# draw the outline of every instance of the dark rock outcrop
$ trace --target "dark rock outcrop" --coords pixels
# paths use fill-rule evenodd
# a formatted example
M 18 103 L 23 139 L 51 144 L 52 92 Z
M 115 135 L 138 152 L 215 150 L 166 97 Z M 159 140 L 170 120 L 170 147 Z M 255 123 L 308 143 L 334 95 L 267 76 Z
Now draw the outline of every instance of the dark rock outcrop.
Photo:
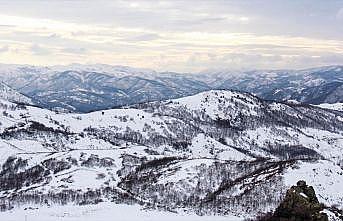
M 322 212 L 325 207 L 323 204 L 319 203 L 314 190 L 312 186 L 308 186 L 305 181 L 300 180 L 302 181 L 298 181 L 296 186 L 293 186 L 287 191 L 286 196 L 279 206 L 273 214 L 267 214 L 266 216 L 258 218 L 258 220 L 263 221 L 328 221 L 328 215 Z

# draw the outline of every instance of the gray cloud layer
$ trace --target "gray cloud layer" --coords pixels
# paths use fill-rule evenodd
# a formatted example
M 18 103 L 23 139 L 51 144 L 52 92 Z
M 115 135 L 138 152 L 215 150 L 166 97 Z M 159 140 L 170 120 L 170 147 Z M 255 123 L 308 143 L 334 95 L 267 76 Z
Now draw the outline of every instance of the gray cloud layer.
M 320 65 L 336 63 L 343 63 L 343 1 L 339 0 L 326 1 L 314 0 L 283 1 L 279 0 L 252 0 L 248 1 L 210 0 L 151 1 L 147 0 L 134 1 L 114 0 L 116 1 L 58 0 L 43 1 L 35 0 L 0 0 L 0 62 L 15 63 L 55 64 L 77 62 L 85 63 L 92 62 L 139 66 L 163 70 L 188 71 L 197 71 L 202 69 L 223 67 L 240 68 L 300 68 L 312 65 Z

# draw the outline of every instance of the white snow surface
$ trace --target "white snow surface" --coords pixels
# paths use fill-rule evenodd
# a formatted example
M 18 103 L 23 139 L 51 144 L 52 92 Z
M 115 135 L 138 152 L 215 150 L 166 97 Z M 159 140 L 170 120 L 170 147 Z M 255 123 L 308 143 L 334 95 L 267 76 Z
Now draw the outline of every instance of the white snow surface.
M 252 160 L 252 158 L 236 150 L 235 149 L 222 144 L 212 138 L 209 137 L 203 134 L 198 134 L 192 141 L 192 143 L 190 147 L 189 147 L 192 152 L 192 156 L 195 157 L 202 157 L 209 158 L 213 157 L 213 154 L 217 159 L 224 160 L 238 160 L 236 161 L 245 160 Z
M 29 104 L 33 104 L 32 100 L 28 97 L 20 93 L 14 89 L 5 84 L 0 81 L 0 99 L 1 99 L 14 102 L 21 103 Z
M 131 205 L 108 203 L 102 203 L 95 205 L 76 206 L 70 205 L 62 206 L 44 207 L 36 208 L 34 205 L 32 209 L 26 209 L 22 208 L 0 213 L 0 220 L 7 221 L 81 221 L 104 221 L 108 220 L 129 221 L 158 221 L 162 220 L 167 221 L 226 221 L 228 220 L 233 221 L 239 221 L 244 220 L 244 218 L 235 216 L 199 216 L 192 214 L 183 214 L 182 212 L 176 213 L 162 211 L 148 210 L 144 210 L 139 206 L 135 205 Z
M 234 118 L 238 111 L 249 116 L 250 115 L 257 115 L 255 108 L 259 108 L 258 101 L 252 97 L 242 95 L 242 93 L 231 91 L 210 90 L 210 91 L 200 93 L 195 95 L 172 100 L 171 106 L 177 107 L 178 106 L 182 106 L 187 108 L 193 111 L 206 113 L 209 116 L 214 120 L 218 118 L 223 119 L 229 119 Z M 236 107 L 235 103 L 237 103 L 241 106 Z
M 335 110 L 339 111 L 343 111 L 343 103 L 335 103 L 331 104 L 327 103 L 321 103 L 323 104 L 315 105 L 316 106 L 327 109 Z
M 306 162 L 299 163 L 297 167 L 288 169 L 284 175 L 283 175 L 286 186 L 290 186 L 295 185 L 296 182 L 300 180 L 305 180 L 308 185 L 313 186 L 319 201 L 328 205 L 339 205 L 340 209 L 343 209 L 343 193 L 342 189 L 343 185 L 343 170 L 338 166 L 329 161 L 322 160 L 322 161 L 312 163 Z

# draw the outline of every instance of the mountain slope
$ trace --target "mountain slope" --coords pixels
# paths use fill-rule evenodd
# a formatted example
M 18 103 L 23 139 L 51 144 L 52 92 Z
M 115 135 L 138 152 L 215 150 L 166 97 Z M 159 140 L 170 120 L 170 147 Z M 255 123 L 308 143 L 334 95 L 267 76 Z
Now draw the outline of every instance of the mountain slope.
M 206 79 L 206 76 L 213 75 L 218 79 L 214 83 L 218 88 L 242 90 L 253 93 L 265 99 L 276 100 L 296 100 L 300 102 L 314 104 L 325 103 L 332 103 L 341 102 L 342 98 L 343 68 L 342 66 L 329 66 L 302 70 L 260 70 L 243 72 L 232 75 L 230 71 L 226 71 L 207 73 L 203 73 L 201 77 Z
M 333 110 L 342 111 L 343 111 L 343 103 L 331 103 L 333 104 L 326 103 L 322 103 L 324 104 L 316 105 L 319 107 Z
M 284 199 L 279 206 L 278 206 L 273 214 L 268 214 L 263 217 L 258 218 L 257 220 L 262 221 L 277 221 L 281 220 L 288 221 L 294 220 L 313 221 L 334 221 L 342 219 L 342 211 L 336 208 L 332 207 L 327 207 L 319 202 L 313 187 L 311 186 L 307 186 L 305 181 L 299 180 L 296 186 L 293 186 L 288 190 Z
M 18 103 L 33 104 L 33 102 L 29 97 L 25 96 L 22 94 L 13 89 L 7 85 L 1 82 L 0 83 L 0 99 L 8 100 L 9 101 Z
M 33 204 L 53 205 L 71 203 L 78 205 L 95 204 L 102 202 L 131 203 L 138 203 L 147 207 L 178 211 L 184 210 L 191 213 L 229 215 L 248 217 L 274 209 L 279 204 L 286 189 L 294 184 L 293 179 L 301 177 L 314 187 L 319 197 L 319 201 L 330 205 L 334 204 L 343 205 L 343 193 L 340 188 L 343 181 L 343 144 L 343 113 L 306 105 L 266 101 L 247 93 L 231 91 L 208 91 L 193 96 L 172 100 L 138 104 L 125 108 L 94 112 L 86 114 L 58 113 L 30 106 L 21 106 L 5 101 L 1 101 L 0 124 L 0 206 L 1 210 Z

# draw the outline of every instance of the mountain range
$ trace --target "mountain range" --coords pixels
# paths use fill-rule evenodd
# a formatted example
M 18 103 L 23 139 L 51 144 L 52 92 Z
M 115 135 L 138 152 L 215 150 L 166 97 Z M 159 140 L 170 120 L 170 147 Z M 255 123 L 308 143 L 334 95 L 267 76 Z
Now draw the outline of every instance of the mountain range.
M 114 66 L 97 64 L 91 65 L 72 64 L 74 65 L 45 67 L 24 65 L 0 65 L 0 80 L 28 98 L 41 107 L 52 109 L 66 110 L 76 112 L 87 112 L 144 102 L 170 99 L 182 97 L 213 89 L 231 89 L 249 92 L 264 99 L 281 101 L 292 100 L 309 104 L 334 103 L 343 102 L 343 66 L 331 66 L 301 70 L 274 70 L 234 71 L 225 70 L 217 71 L 205 71 L 198 73 L 157 72 L 149 69 L 140 69 L 122 66 Z

